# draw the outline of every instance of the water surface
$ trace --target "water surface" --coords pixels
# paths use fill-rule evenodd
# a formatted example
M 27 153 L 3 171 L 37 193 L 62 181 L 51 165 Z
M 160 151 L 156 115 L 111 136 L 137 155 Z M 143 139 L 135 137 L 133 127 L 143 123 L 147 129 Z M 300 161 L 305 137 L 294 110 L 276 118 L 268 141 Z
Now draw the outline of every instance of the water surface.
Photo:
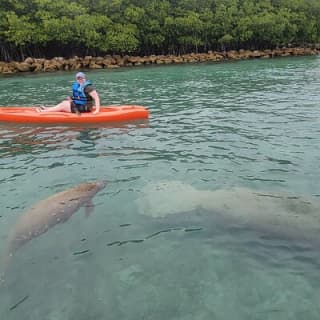
M 149 67 L 93 71 L 86 73 L 99 92 L 103 105 L 135 104 L 147 106 L 151 111 L 150 121 L 91 126 L 40 126 L 0 124 L 0 199 L 2 206 L 0 221 L 0 252 L 4 254 L 8 234 L 24 211 L 38 201 L 82 182 L 105 179 L 109 184 L 94 199 L 94 212 L 86 219 L 82 208 L 65 223 L 56 226 L 19 249 L 12 260 L 4 282 L 0 287 L 0 313 L 6 319 L 198 319 L 318 319 L 320 287 L 319 262 L 320 214 L 319 210 L 320 152 L 320 60 L 316 57 L 303 57 L 223 63 Z M 0 105 L 27 105 L 54 104 L 68 96 L 74 73 L 59 73 L 0 77 Z M 265 216 L 281 216 L 281 223 L 265 224 Z

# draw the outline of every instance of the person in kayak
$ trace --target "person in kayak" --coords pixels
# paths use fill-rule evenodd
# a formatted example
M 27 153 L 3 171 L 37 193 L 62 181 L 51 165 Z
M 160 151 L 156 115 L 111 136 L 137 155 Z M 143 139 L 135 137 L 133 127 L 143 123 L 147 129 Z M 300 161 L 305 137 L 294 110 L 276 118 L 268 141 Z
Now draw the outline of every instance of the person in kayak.
M 93 111 L 93 115 L 99 113 L 100 109 L 100 100 L 99 96 L 97 92 L 92 85 L 91 81 L 86 80 L 86 75 L 82 72 L 78 72 L 76 75 L 76 81 L 72 85 L 72 96 L 53 107 L 49 107 L 41 106 L 36 109 L 39 112 L 70 112 L 79 114 L 86 112 L 91 112 L 93 108 L 93 101 L 95 106 L 95 111 Z

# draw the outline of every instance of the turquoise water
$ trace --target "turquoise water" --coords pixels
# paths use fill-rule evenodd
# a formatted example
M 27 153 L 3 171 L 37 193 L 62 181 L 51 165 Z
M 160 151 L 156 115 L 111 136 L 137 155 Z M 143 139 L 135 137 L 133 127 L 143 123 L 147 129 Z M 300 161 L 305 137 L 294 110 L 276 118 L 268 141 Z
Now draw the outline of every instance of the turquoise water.
M 87 75 L 95 84 L 104 105 L 135 104 L 147 106 L 151 111 L 150 121 L 91 126 L 37 126 L 0 124 L 0 148 L 1 162 L 0 181 L 2 209 L 0 215 L 0 251 L 4 257 L 9 234 L 25 211 L 40 200 L 84 182 L 107 179 L 108 185 L 95 196 L 93 213 L 87 218 L 81 209 L 66 222 L 55 226 L 18 249 L 5 272 L 5 280 L 0 286 L 0 313 L 3 319 L 131 319 L 319 319 L 320 278 L 319 274 L 320 212 L 319 170 L 320 156 L 320 60 L 317 56 L 224 63 L 150 67 L 92 71 Z M 0 105 L 28 105 L 55 104 L 67 96 L 75 73 L 55 73 L 23 76 L 1 76 L 0 81 Z

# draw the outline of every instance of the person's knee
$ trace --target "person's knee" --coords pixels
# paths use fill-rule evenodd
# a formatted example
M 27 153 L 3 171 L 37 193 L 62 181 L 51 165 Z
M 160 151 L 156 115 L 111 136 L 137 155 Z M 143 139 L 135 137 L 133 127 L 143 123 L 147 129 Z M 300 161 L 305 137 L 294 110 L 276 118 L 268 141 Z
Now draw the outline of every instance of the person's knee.
M 66 107 L 70 108 L 71 104 L 72 103 L 68 100 L 67 100 L 63 101 L 64 108 L 65 107 Z

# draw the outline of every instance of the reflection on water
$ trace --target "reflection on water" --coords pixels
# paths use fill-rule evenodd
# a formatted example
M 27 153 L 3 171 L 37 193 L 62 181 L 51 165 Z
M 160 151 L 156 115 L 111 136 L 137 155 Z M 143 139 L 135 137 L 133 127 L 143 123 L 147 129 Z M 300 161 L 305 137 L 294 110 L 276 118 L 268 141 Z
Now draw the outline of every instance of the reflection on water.
M 41 126 L 2 124 L 0 130 L 0 153 L 1 157 L 10 157 L 22 154 L 35 152 L 40 153 L 47 151 L 63 148 L 67 148 L 73 140 L 78 140 L 82 143 L 88 145 L 89 148 L 94 145 L 97 139 L 107 138 L 111 134 L 112 130 L 117 130 L 117 134 L 128 134 L 131 128 L 148 128 L 149 124 L 148 121 L 138 121 L 140 122 L 121 123 L 111 123 L 98 125 L 74 126 L 53 126 L 51 127 Z
M 0 215 L 0 255 L 3 259 L 9 235 L 23 215 L 35 204 L 73 186 L 90 181 L 103 180 L 108 182 L 107 186 L 93 198 L 90 218 L 85 215 L 86 208 L 81 208 L 65 223 L 57 224 L 41 235 L 35 237 L 16 252 L 0 286 L 0 314 L 5 319 L 161 319 L 305 319 L 318 320 L 320 312 L 318 298 L 320 293 L 319 262 L 320 209 L 319 200 L 320 133 L 319 128 L 319 58 L 310 57 L 215 64 L 90 71 L 90 77 L 99 91 L 104 104 L 135 104 L 148 106 L 151 113 L 150 122 L 87 126 L 33 126 L 0 124 L 0 201 L 3 206 Z M 70 91 L 64 85 L 74 76 L 70 72 L 23 77 L 13 76 L 0 83 L 2 105 L 53 103 L 64 98 Z M 10 88 L 20 91 L 10 96 Z M 56 92 L 47 89 L 54 86 L 58 87 Z M 68 204 L 59 204 L 68 211 Z M 43 212 L 54 210 L 49 206 Z

